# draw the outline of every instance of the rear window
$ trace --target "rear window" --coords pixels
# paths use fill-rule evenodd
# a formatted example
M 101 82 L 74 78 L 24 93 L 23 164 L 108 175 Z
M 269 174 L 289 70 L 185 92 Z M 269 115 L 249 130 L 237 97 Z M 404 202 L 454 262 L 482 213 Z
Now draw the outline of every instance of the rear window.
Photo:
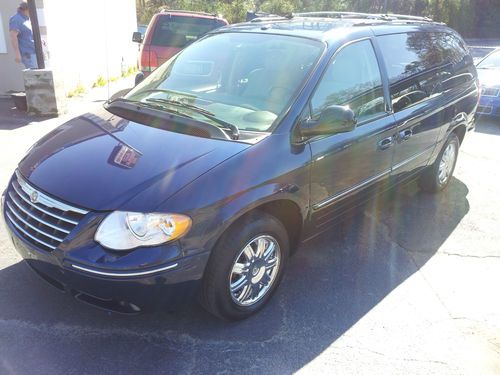
M 154 31 L 151 44 L 159 46 L 177 47 L 181 48 L 195 41 L 211 30 L 226 25 L 223 21 L 215 19 L 204 18 L 184 16 L 166 16 L 160 16 L 157 22 Z

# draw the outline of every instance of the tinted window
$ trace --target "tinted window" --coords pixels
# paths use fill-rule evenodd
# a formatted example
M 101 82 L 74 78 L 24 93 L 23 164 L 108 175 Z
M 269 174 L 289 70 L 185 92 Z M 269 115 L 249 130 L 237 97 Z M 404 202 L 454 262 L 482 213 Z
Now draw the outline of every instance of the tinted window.
M 217 28 L 224 25 L 222 22 L 214 19 L 177 16 L 160 16 L 156 24 L 152 38 L 152 45 L 176 47 L 183 47 L 195 41 L 202 36 L 213 29 Z
M 393 110 L 396 112 L 438 95 L 445 91 L 469 81 L 474 77 L 470 72 L 472 61 L 461 40 L 452 34 L 444 33 L 413 32 L 409 33 L 388 35 L 377 37 L 388 73 Z
M 366 40 L 346 46 L 338 53 L 327 69 L 311 100 L 312 117 L 316 119 L 325 107 L 333 105 L 347 105 L 356 113 L 359 123 L 379 115 L 385 111 L 385 107 L 381 77 L 377 60 L 371 42 Z
M 391 83 L 396 82 L 442 64 L 443 58 L 440 50 L 438 49 L 435 41 L 430 33 L 417 32 L 419 33 L 395 34 L 378 37 L 379 43 L 388 73 L 389 79 Z

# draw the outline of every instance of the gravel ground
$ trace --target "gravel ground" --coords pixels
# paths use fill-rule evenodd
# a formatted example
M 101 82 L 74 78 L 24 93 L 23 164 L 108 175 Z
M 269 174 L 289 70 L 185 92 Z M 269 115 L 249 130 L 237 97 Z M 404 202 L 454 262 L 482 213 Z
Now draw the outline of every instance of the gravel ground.
M 497 295 L 500 281 L 500 122 L 480 121 L 475 132 L 468 134 L 462 148 L 454 178 L 446 191 L 438 195 L 423 194 L 412 184 L 378 198 L 317 239 L 303 246 L 290 261 L 286 276 L 273 301 L 258 315 L 244 322 L 228 324 L 214 319 L 196 305 L 176 312 L 162 312 L 131 317 L 105 313 L 80 303 L 48 286 L 24 265 L 10 243 L 2 226 L 0 230 L 0 374 L 118 374 L 225 373 L 278 374 L 297 372 L 308 373 L 405 374 L 500 374 L 500 300 Z M 0 161 L 0 187 L 4 187 L 17 162 L 34 141 L 65 119 L 52 119 L 23 126 L 7 126 L 0 115 L 0 147 L 4 155 Z

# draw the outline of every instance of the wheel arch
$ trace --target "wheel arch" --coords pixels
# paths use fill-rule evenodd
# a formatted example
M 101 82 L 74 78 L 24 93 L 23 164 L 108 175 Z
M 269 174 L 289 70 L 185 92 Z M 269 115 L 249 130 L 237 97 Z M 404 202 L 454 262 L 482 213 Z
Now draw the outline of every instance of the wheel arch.
M 460 124 L 452 130 L 450 134 L 454 132 L 457 136 L 459 140 L 460 145 L 461 145 L 463 141 L 467 130 L 466 129 L 466 125 L 464 124 Z
M 295 250 L 300 240 L 305 217 L 298 203 L 289 198 L 276 198 L 278 199 L 263 201 L 258 203 L 236 213 L 232 215 L 231 220 L 226 223 L 218 234 L 217 238 L 212 247 L 216 245 L 224 234 L 232 227 L 249 216 L 260 212 L 264 212 L 274 217 L 280 221 L 286 229 L 290 246 L 291 254 Z

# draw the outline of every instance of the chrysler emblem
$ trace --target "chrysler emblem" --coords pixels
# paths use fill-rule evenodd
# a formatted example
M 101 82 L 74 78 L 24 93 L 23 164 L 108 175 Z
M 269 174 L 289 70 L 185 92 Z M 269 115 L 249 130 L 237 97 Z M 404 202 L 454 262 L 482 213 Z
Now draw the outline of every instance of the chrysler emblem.
M 38 199 L 38 192 L 36 191 L 32 191 L 32 193 L 30 195 L 30 201 L 33 203 L 37 203 Z

